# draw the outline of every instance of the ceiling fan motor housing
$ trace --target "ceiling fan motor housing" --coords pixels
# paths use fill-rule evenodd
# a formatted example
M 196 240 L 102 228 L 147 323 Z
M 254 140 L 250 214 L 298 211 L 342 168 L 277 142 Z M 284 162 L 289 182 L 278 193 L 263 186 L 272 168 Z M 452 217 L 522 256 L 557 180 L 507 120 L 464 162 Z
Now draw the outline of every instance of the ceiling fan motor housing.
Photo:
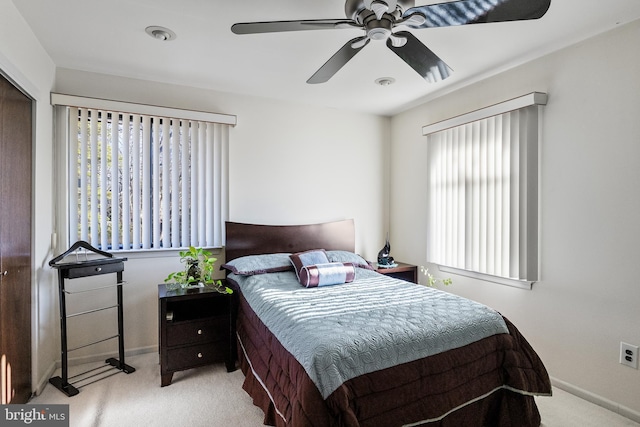
M 361 24 L 364 24 L 364 19 L 374 13 L 371 10 L 372 4 L 376 0 L 346 0 L 345 5 L 345 11 L 346 17 L 351 19 Z M 392 15 L 398 20 L 406 10 L 415 6 L 415 0 L 383 0 L 388 6 L 388 13 Z
M 386 40 L 392 33 L 393 24 L 391 20 L 387 19 L 384 17 L 379 20 L 375 19 L 367 18 L 364 23 L 367 35 L 370 39 L 375 40 Z

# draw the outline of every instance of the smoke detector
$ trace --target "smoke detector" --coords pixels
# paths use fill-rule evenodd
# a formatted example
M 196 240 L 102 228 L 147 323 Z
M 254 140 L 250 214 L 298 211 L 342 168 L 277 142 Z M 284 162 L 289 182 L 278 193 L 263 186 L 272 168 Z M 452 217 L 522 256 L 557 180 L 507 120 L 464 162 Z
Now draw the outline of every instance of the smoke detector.
M 147 34 L 156 39 L 162 41 L 169 41 L 173 40 L 177 37 L 175 33 L 169 29 L 164 27 L 158 26 L 150 26 L 145 29 Z

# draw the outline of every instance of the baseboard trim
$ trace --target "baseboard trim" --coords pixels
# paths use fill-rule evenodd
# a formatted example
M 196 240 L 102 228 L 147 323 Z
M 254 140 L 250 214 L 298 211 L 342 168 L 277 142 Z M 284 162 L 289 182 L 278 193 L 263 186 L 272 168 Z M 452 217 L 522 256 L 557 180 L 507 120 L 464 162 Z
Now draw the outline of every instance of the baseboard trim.
M 609 410 L 633 421 L 640 423 L 640 412 L 638 412 L 608 399 L 556 378 L 551 377 L 551 381 L 553 386 L 565 391 L 585 400 Z
M 116 353 L 106 353 L 95 355 L 81 357 L 71 358 L 68 359 L 68 366 L 75 366 L 87 363 L 100 362 L 112 357 L 118 357 L 117 351 Z M 35 396 L 40 394 L 48 383 L 50 378 L 53 377 L 56 370 L 61 368 L 61 361 L 57 360 L 50 365 L 38 382 L 33 392 Z M 125 358 L 131 356 L 155 352 L 158 352 L 158 345 L 142 347 L 126 350 L 125 353 Z
M 45 387 L 48 383 L 48 380 L 52 377 L 56 370 L 59 363 L 52 362 L 46 370 L 36 385 L 35 389 L 33 390 L 33 394 L 37 396 L 41 394 Z

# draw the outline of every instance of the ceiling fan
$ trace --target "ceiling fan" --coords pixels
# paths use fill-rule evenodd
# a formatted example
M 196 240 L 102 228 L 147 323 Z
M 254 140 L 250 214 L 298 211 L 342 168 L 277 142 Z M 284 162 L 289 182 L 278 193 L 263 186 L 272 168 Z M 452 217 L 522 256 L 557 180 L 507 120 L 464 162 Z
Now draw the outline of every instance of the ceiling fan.
M 388 47 L 428 82 L 435 82 L 446 79 L 452 73 L 452 69 L 409 31 L 395 31 L 396 27 L 407 27 L 411 29 L 420 29 L 474 24 L 539 19 L 549 10 L 551 0 L 461 0 L 415 7 L 415 0 L 346 0 L 345 7 L 346 19 L 329 19 L 235 23 L 230 29 L 236 34 L 247 34 L 334 29 L 363 29 L 366 35 L 351 39 L 306 81 L 313 84 L 326 82 L 363 48 L 372 40 L 385 40 Z

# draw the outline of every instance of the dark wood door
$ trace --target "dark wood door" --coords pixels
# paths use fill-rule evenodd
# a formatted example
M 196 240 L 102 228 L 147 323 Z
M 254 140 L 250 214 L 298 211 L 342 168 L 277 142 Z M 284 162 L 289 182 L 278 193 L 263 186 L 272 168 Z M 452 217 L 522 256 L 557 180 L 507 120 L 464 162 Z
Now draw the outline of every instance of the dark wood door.
M 0 74 L 0 349 L 1 403 L 25 403 L 31 396 L 31 243 L 32 159 L 32 101 Z

